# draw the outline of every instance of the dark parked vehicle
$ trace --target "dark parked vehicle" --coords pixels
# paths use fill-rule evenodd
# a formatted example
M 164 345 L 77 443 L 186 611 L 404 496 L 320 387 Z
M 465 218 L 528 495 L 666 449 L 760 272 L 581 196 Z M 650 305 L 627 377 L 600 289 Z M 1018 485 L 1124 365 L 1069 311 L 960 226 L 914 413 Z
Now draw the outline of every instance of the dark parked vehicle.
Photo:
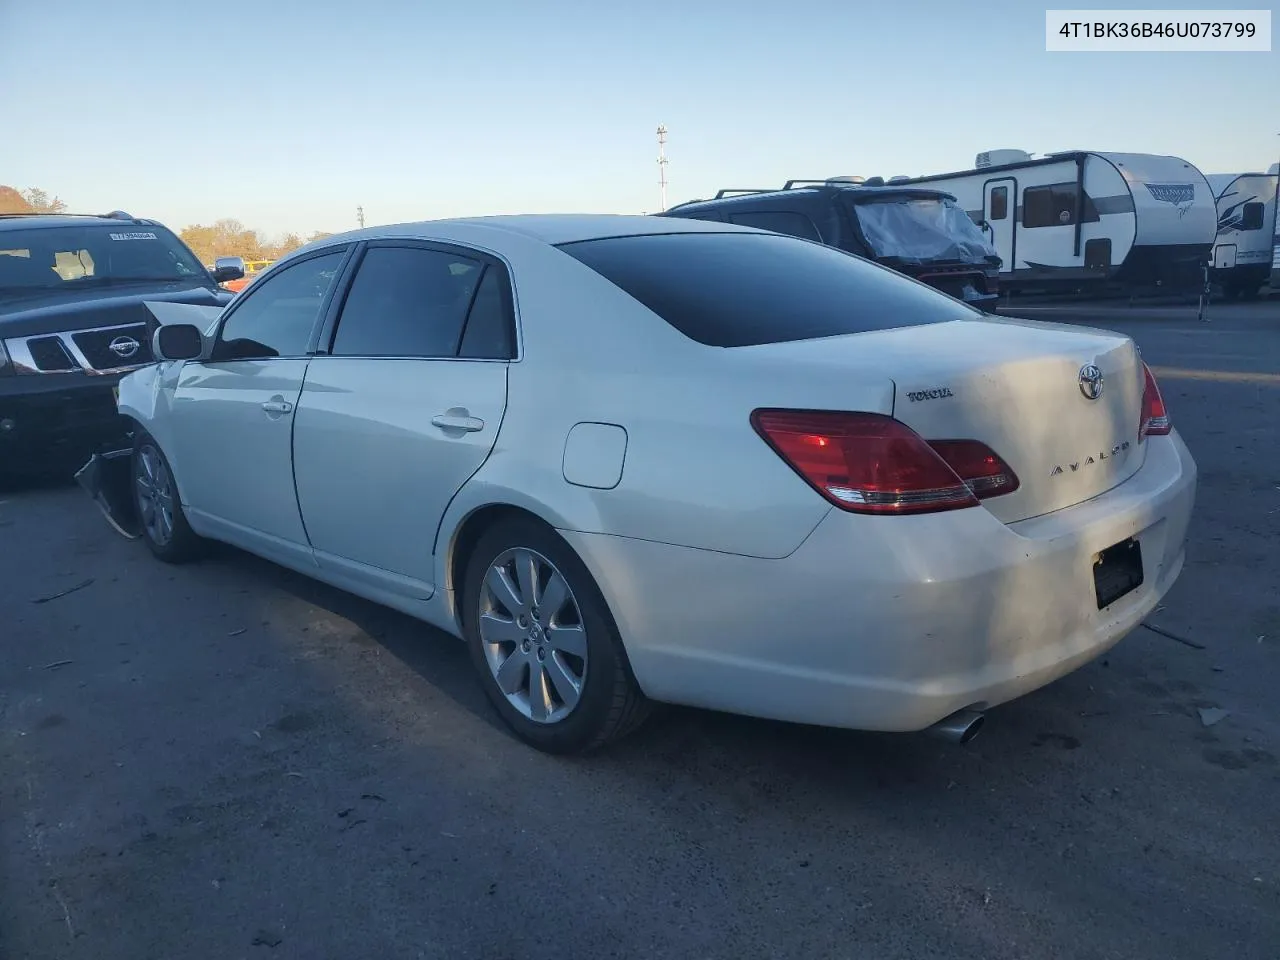
M 879 263 L 992 313 L 999 299 L 1000 258 L 991 243 L 950 194 L 930 188 L 887 186 L 878 178 L 862 182 L 837 179 L 818 181 L 789 180 L 781 190 L 721 190 L 714 199 L 687 202 L 658 215 L 740 224 L 820 242 Z
M 211 273 L 173 233 L 157 222 L 117 212 L 101 216 L 20 214 L 0 215 L 0 474 L 39 472 L 81 465 L 99 444 L 111 442 L 124 434 L 124 422 L 117 412 L 113 389 L 122 375 L 152 362 L 152 336 L 158 323 L 143 301 L 163 301 L 219 307 L 233 298 L 217 284 L 244 275 L 240 258 L 225 258 Z

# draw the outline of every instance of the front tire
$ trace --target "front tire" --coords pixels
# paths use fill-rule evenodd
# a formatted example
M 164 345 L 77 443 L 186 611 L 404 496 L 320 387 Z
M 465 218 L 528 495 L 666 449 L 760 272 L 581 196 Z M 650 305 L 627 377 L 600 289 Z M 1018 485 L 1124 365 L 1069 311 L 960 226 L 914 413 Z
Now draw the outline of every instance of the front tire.
M 633 678 L 618 632 L 603 597 L 587 569 L 566 542 L 551 529 L 532 519 L 521 518 L 500 522 L 481 536 L 467 564 L 462 599 L 465 638 L 486 695 L 515 735 L 541 751 L 560 754 L 586 752 L 616 740 L 637 728 L 649 713 L 649 704 Z
M 167 563 L 182 563 L 197 558 L 203 551 L 205 543 L 190 527 L 185 516 L 171 466 L 154 439 L 140 430 L 134 446 L 132 462 L 132 488 L 143 538 L 153 555 Z

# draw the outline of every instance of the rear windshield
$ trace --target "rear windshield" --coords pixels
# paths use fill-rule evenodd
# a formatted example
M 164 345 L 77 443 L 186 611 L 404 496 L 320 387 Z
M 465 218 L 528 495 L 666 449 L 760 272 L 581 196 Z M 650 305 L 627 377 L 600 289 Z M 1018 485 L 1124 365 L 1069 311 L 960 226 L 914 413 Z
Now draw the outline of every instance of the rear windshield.
M 124 223 L 111 225 L 90 223 L 82 226 L 56 227 L 34 227 L 28 230 L 9 230 L 0 235 L 0 291 L 17 291 L 87 287 L 116 283 L 176 281 L 207 278 L 203 267 L 166 228 L 144 224 Z
M 614 283 L 689 338 L 709 346 L 730 347 L 793 341 L 921 325 L 977 315 L 978 311 L 942 293 L 868 261 L 819 244 L 780 235 L 760 233 L 681 233 L 601 239 L 563 244 L 559 248 Z

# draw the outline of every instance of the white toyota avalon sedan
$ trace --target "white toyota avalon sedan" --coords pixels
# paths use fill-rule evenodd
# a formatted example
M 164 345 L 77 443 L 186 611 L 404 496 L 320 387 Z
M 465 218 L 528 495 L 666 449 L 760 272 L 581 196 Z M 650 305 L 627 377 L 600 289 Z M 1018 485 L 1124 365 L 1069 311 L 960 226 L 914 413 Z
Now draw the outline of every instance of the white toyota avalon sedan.
M 153 344 L 161 361 L 122 380 L 118 408 L 136 423 L 128 480 L 140 535 L 160 560 L 188 560 L 206 538 L 224 541 L 431 623 L 466 640 L 486 694 L 515 733 L 537 748 L 560 752 L 595 748 L 635 727 L 655 700 L 804 723 L 884 731 L 935 730 L 961 742 L 975 733 L 987 708 L 1036 689 L 1097 657 L 1140 623 L 1180 575 L 1197 471 L 1132 340 L 1114 333 L 989 316 L 889 270 L 814 242 L 711 222 L 616 216 L 524 216 L 430 222 L 373 228 L 328 238 L 279 261 L 221 313 L 193 325 L 165 319 Z

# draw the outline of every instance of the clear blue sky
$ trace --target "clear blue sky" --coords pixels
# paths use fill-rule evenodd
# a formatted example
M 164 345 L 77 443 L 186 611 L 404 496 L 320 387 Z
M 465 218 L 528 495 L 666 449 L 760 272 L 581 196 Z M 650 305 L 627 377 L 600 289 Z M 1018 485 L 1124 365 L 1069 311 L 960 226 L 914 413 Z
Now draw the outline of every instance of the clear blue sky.
M 920 174 L 967 168 L 983 148 L 1014 147 L 1040 153 L 1073 148 L 1178 154 L 1208 172 L 1267 167 L 1280 156 L 1280 54 L 1049 54 L 1044 51 L 1044 5 L 1020 0 L 981 2 L 720 2 L 716 0 L 490 0 L 472 5 L 438 0 L 273 0 L 194 4 L 153 0 L 0 0 L 0 183 L 45 188 L 79 210 L 122 208 L 176 227 L 230 216 L 269 234 L 352 228 L 358 203 L 370 224 L 469 214 L 560 211 L 640 213 L 658 209 L 655 126 L 668 126 L 669 203 L 707 195 L 722 186 L 769 186 L 791 177 Z

